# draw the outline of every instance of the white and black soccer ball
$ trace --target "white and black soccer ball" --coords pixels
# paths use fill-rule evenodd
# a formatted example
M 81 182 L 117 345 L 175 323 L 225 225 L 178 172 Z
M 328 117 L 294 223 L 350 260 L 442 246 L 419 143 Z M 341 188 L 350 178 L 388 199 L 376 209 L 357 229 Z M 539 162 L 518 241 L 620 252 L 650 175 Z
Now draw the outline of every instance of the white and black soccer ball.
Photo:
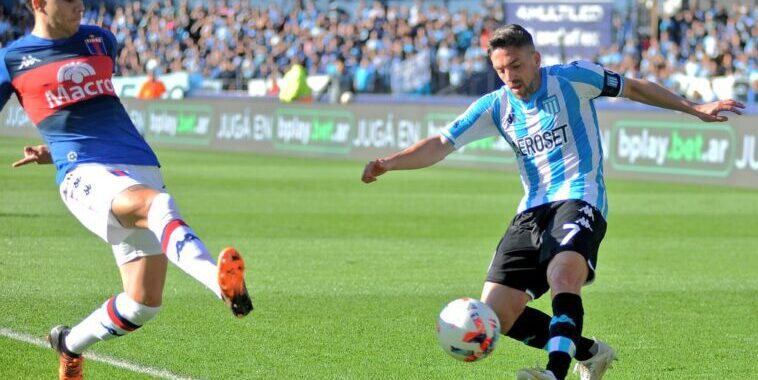
M 437 333 L 440 344 L 444 351 L 456 359 L 468 362 L 480 360 L 493 351 L 500 335 L 500 326 L 499 319 L 491 308 L 478 300 L 470 298 L 460 298 L 451 302 L 444 307 L 440 313 L 437 322 Z

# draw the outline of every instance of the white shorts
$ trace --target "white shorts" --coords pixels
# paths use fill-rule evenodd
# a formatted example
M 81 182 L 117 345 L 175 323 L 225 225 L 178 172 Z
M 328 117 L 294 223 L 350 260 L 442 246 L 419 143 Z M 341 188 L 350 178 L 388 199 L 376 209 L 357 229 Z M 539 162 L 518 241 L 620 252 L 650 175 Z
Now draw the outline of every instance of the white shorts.
M 63 202 L 75 217 L 88 229 L 113 246 L 113 252 L 118 266 L 122 265 L 139 257 L 162 254 L 161 244 L 151 231 L 144 229 L 123 228 L 111 211 L 111 204 L 116 195 L 135 185 L 141 185 L 161 191 L 165 189 L 162 176 L 158 167 L 152 166 L 95 164 L 82 164 L 67 173 L 59 188 Z

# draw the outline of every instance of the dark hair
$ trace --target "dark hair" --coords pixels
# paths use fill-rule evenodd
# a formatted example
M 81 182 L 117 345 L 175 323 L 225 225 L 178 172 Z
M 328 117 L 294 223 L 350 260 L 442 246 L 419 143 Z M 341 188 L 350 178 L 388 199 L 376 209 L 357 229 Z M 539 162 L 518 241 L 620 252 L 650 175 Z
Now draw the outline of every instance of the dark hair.
M 24 5 L 25 3 L 26 8 L 31 12 L 34 13 L 33 4 L 32 5 L 32 0 L 25 0 Z
M 520 25 L 516 24 L 510 24 L 499 28 L 494 31 L 492 38 L 489 40 L 487 52 L 489 56 L 495 49 L 502 48 L 517 47 L 515 48 L 528 47 L 534 48 L 533 38 L 530 33 Z

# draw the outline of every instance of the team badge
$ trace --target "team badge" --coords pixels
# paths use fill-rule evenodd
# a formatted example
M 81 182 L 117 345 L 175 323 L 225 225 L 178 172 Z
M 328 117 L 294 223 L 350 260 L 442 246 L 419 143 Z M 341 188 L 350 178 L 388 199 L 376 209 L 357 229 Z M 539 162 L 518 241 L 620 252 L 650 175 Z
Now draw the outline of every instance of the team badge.
M 90 54 L 95 55 L 102 56 L 107 55 L 105 44 L 102 37 L 97 36 L 91 35 L 84 40 L 86 46 L 90 53 Z
M 556 114 L 560 112 L 560 108 L 559 103 L 557 97 L 554 95 L 549 97 L 542 102 L 542 108 L 547 112 L 551 114 Z

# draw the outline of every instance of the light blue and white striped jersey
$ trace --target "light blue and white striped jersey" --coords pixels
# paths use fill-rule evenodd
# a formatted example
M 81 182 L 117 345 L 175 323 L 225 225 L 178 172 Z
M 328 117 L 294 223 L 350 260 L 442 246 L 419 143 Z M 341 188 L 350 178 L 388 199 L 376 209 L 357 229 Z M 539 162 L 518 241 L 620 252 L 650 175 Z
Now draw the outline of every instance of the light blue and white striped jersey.
M 583 200 L 601 211 L 603 216 L 607 216 L 607 201 L 603 176 L 603 156 L 600 133 L 593 99 L 602 96 L 621 96 L 623 89 L 623 77 L 598 65 L 587 61 L 578 61 L 570 64 L 541 67 L 541 87 L 526 102 L 518 98 L 505 86 L 480 98 L 442 132 L 443 136 L 457 149 L 471 142 L 490 136 L 503 136 L 515 151 L 525 194 L 518 208 L 518 212 L 550 202 L 571 199 Z

